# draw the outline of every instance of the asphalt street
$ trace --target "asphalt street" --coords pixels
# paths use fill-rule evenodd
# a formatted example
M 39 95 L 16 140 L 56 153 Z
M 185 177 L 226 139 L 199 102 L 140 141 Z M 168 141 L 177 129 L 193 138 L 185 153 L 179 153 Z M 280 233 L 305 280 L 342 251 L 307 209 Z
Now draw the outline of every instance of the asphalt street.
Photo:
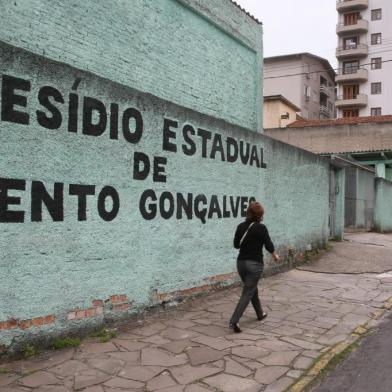
M 345 361 L 338 366 L 332 373 L 325 378 L 319 386 L 312 390 L 312 392 L 392 392 L 392 317 L 390 314 L 381 325 L 370 335 L 364 339 L 357 349 L 352 352 Z

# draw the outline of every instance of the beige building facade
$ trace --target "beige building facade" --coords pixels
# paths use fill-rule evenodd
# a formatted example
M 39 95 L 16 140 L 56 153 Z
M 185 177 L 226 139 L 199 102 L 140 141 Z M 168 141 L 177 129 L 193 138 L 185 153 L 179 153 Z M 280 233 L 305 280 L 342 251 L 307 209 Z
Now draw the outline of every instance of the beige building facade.
M 336 56 L 339 62 L 339 72 L 336 78 L 338 86 L 337 102 L 336 103 L 338 118 L 388 115 L 392 114 L 392 56 L 390 48 L 392 40 L 392 0 L 338 0 L 336 4 L 338 15 L 338 23 L 336 29 L 338 43 L 336 51 Z
M 301 117 L 311 120 L 328 119 L 335 117 L 335 72 L 327 60 L 309 53 L 299 53 L 281 56 L 270 57 L 264 58 L 264 96 L 282 95 L 299 108 Z
M 374 168 L 378 176 L 392 181 L 392 115 L 385 116 L 345 118 L 323 121 L 297 121 L 281 129 L 265 129 L 263 134 L 275 139 L 312 152 L 319 155 L 327 155 L 325 156 L 337 155 L 356 162 L 362 165 Z
M 263 124 L 264 128 L 283 128 L 290 124 L 294 122 L 298 119 L 298 114 L 301 109 L 281 95 L 275 95 L 273 96 L 264 96 L 263 115 Z

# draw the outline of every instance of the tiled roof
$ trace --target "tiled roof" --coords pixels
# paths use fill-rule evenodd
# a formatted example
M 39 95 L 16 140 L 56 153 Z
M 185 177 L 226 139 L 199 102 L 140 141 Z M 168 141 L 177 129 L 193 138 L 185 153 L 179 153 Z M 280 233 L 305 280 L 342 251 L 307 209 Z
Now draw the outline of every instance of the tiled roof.
M 362 117 L 346 118 L 342 118 L 331 120 L 312 120 L 296 121 L 288 125 L 289 128 L 317 127 L 327 126 L 346 125 L 353 125 L 365 123 L 383 123 L 392 122 L 392 115 L 385 115 L 381 116 L 372 116 Z
M 229 0 L 242 11 L 250 17 L 259 24 L 261 24 L 263 23 L 251 14 L 244 8 L 240 5 L 234 0 Z

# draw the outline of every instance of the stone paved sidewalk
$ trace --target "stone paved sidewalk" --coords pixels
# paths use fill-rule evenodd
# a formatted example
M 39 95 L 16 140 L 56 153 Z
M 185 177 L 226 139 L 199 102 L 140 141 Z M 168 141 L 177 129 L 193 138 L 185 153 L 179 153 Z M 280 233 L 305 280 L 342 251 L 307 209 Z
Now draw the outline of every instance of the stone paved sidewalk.
M 65 392 L 82 390 L 88 392 L 152 391 L 171 392 L 203 392 L 212 391 L 235 392 L 281 392 L 295 382 L 314 362 L 321 354 L 337 343 L 348 338 L 356 327 L 370 321 L 384 306 L 385 301 L 392 296 L 392 274 L 338 274 L 318 273 L 300 270 L 292 271 L 264 279 L 261 283 L 261 299 L 269 314 L 267 319 L 261 322 L 255 320 L 253 309 L 249 306 L 241 323 L 243 334 L 233 334 L 227 327 L 228 319 L 239 297 L 240 289 L 230 289 L 209 295 L 165 314 L 154 315 L 140 327 L 118 333 L 117 337 L 106 343 L 100 343 L 93 339 L 84 340 L 80 348 L 47 353 L 41 357 L 0 365 L 0 392 L 30 391 L 39 392 Z

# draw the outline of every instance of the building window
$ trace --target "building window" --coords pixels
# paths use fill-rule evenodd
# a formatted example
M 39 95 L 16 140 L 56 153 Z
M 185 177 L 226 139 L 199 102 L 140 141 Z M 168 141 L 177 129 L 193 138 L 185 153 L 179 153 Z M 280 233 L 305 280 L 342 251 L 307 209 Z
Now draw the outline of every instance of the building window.
M 375 9 L 371 11 L 371 20 L 373 21 L 377 20 L 381 20 L 382 18 L 382 9 Z
M 353 60 L 355 61 L 347 61 L 343 63 L 343 74 L 350 74 L 355 73 L 358 71 L 359 65 L 359 61 L 357 60 Z
M 371 108 L 371 116 L 381 116 L 381 107 L 377 107 L 375 108 Z
M 310 101 L 311 91 L 311 90 L 310 86 L 304 85 L 304 91 L 305 101 L 308 102 Z
M 376 45 L 381 44 L 382 39 L 381 38 L 381 33 L 373 33 L 375 34 L 371 34 L 371 45 Z
M 371 69 L 373 70 L 377 69 L 381 69 L 382 67 L 382 58 L 380 57 L 376 58 L 372 58 L 371 61 Z
M 343 48 L 346 50 L 352 49 L 356 49 L 358 45 L 359 40 L 357 36 L 353 36 L 355 37 L 350 37 L 344 38 L 343 44 Z
M 381 82 L 377 82 L 375 83 L 371 83 L 371 94 L 373 95 L 377 94 L 381 94 L 382 90 L 382 87 Z
M 354 12 L 356 13 L 349 13 L 344 15 L 344 25 L 346 26 L 350 25 L 354 25 L 358 23 L 358 19 L 360 19 L 360 13 L 358 12 Z
M 345 109 L 342 112 L 343 119 L 344 118 L 358 117 L 359 115 L 359 109 Z
M 357 95 L 359 94 L 359 85 L 344 85 L 343 88 L 343 98 L 344 100 L 357 99 Z

